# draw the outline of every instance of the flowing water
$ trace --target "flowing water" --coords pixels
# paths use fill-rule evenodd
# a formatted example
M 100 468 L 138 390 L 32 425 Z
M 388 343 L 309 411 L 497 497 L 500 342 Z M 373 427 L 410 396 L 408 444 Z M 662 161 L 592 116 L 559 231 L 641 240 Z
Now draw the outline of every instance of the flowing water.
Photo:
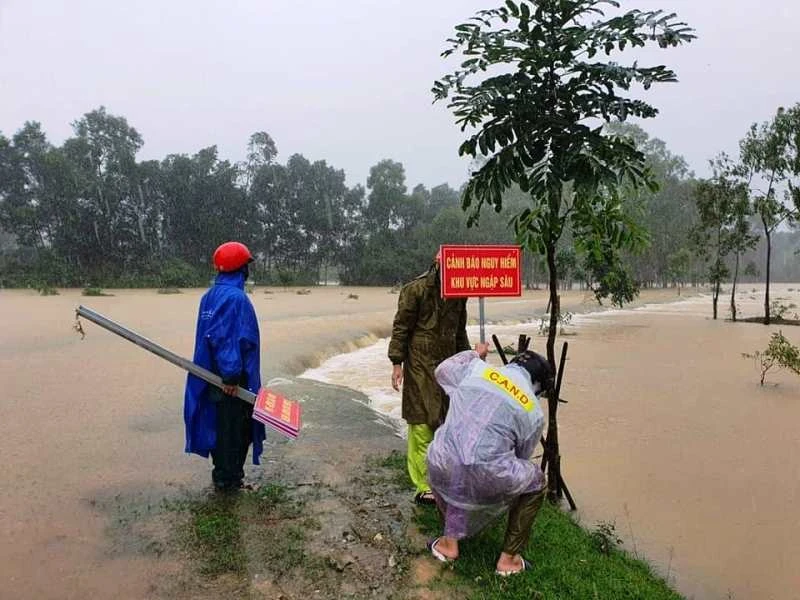
M 758 370 L 740 354 L 765 348 L 771 332 L 779 330 L 800 346 L 800 328 L 711 321 L 709 298 L 697 297 L 675 303 L 647 305 L 639 309 L 575 315 L 565 329 L 570 346 L 559 417 L 564 475 L 580 508 L 579 518 L 589 528 L 599 521 L 615 521 L 630 550 L 648 558 L 689 598 L 783 599 L 800 599 L 800 518 L 800 377 L 770 371 L 765 387 L 758 386 Z M 32 290 L 0 290 L 0 456 L 0 598 L 140 598 L 152 596 L 159 582 L 173 580 L 182 567 L 139 546 L 154 533 L 138 531 L 137 511 L 147 511 L 184 489 L 198 491 L 209 485 L 209 463 L 183 452 L 182 398 L 185 374 L 173 366 L 87 322 L 83 341 L 71 328 L 76 304 L 85 304 L 185 357 L 191 355 L 198 302 L 203 289 L 165 296 L 150 290 L 115 290 L 111 297 L 83 298 L 77 290 L 62 290 L 60 296 L 42 297 Z M 290 289 L 257 290 L 252 297 L 262 328 L 262 380 L 299 374 L 353 389 L 353 398 L 371 403 L 378 419 L 392 421 L 400 432 L 399 394 L 391 390 L 385 336 L 390 327 L 398 296 L 383 288 L 340 288 L 330 285 L 300 296 Z M 543 313 L 547 293 L 538 289 L 517 300 L 487 300 L 488 334 L 497 333 L 504 344 L 515 344 L 518 333 L 534 335 L 534 350 L 544 348 L 537 322 L 512 324 Z M 745 317 L 759 315 L 762 289 L 742 286 L 739 308 Z M 562 305 L 577 313 L 591 307 L 591 299 L 576 291 L 562 293 Z M 775 285 L 772 296 L 800 306 L 800 286 Z M 674 300 L 675 290 L 644 290 L 643 299 Z M 320 384 L 314 391 L 322 397 L 342 392 Z M 727 298 L 721 298 L 721 316 L 726 315 Z M 323 360 L 348 348 L 355 351 Z M 468 314 L 478 314 L 473 300 Z
M 601 522 L 614 522 L 629 551 L 647 559 L 689 599 L 800 599 L 800 522 L 797 511 L 800 493 L 800 378 L 786 372 L 769 372 L 766 387 L 759 386 L 757 366 L 741 355 L 765 348 L 771 333 L 780 329 L 796 345 L 800 345 L 800 327 L 726 323 L 729 297 L 723 294 L 719 303 L 720 320 L 711 320 L 711 296 L 701 295 L 674 302 L 573 315 L 560 340 L 571 344 L 562 394 L 569 402 L 559 409 L 564 475 L 579 506 L 578 520 L 590 528 Z M 400 417 L 400 394 L 389 387 L 391 367 L 387 357 L 387 338 L 357 351 L 335 356 L 300 375 L 362 392 L 374 410 L 391 419 L 401 436 L 405 427 Z M 503 345 L 515 345 L 519 333 L 532 334 L 534 350 L 543 351 L 544 337 L 537 336 L 538 322 L 487 326 L 487 336 L 497 334 Z M 736 297 L 741 318 L 758 316 L 763 309 L 762 287 L 743 286 Z M 800 285 L 775 285 L 771 297 L 788 307 L 787 318 L 800 311 Z M 478 340 L 478 327 L 469 327 L 470 340 Z M 500 362 L 495 353 L 488 361 Z

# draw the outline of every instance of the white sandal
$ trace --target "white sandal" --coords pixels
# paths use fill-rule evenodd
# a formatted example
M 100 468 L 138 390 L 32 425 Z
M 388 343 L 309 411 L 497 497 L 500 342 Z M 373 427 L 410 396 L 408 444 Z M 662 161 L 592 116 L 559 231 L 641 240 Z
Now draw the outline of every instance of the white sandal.
M 520 570 L 506 571 L 495 570 L 495 574 L 501 577 L 507 577 L 521 573 L 528 570 L 532 569 L 532 564 L 523 557 L 522 560 L 522 567 Z
M 438 538 L 433 539 L 428 542 L 427 546 L 431 553 L 434 558 L 441 562 L 447 563 L 451 563 L 454 559 L 449 558 L 436 549 L 436 544 L 440 541 L 441 537 L 436 537 Z

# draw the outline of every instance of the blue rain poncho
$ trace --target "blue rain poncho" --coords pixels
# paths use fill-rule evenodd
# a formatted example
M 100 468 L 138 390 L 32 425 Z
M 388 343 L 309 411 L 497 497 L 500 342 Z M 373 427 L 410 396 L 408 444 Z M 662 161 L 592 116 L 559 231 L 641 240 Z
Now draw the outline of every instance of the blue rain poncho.
M 434 491 L 446 504 L 467 512 L 466 535 L 471 537 L 507 509 L 519 494 L 537 492 L 545 487 L 545 477 L 539 466 L 530 460 L 541 437 L 544 425 L 544 415 L 527 370 L 513 363 L 502 367 L 494 367 L 481 360 L 475 351 L 463 351 L 442 362 L 435 371 L 436 379 L 451 399 L 445 423 L 436 432 L 427 456 L 429 483 Z
M 260 370 L 260 337 L 258 324 L 254 309 L 244 290 L 245 275 L 241 271 L 218 274 L 214 285 L 205 294 L 201 300 L 199 309 L 193 362 L 219 375 L 225 380 L 238 380 L 243 373 L 246 377 L 246 388 L 256 394 L 261 387 Z M 216 404 L 209 399 L 209 384 L 189 373 L 185 390 L 184 417 L 186 432 L 186 453 L 194 453 L 207 458 L 210 451 L 216 447 Z M 264 425 L 252 419 L 253 463 L 258 465 L 265 437 Z

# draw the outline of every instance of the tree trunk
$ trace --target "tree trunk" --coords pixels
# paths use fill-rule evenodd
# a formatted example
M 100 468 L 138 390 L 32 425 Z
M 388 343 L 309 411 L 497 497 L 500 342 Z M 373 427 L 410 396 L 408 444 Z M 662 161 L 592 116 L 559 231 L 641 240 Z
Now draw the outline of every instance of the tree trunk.
M 732 283 L 731 300 L 731 309 L 732 321 L 736 323 L 737 317 L 737 312 L 735 298 L 736 288 L 738 276 L 740 260 L 740 255 L 738 251 L 736 254 L 735 267 L 733 279 Z
M 717 310 L 721 284 L 722 262 L 721 235 L 721 226 L 717 226 L 716 258 L 715 271 L 715 277 L 713 297 L 713 319 L 717 321 L 718 310 Z
M 548 495 L 551 501 L 556 502 L 560 476 L 559 467 L 559 450 L 557 416 L 558 402 L 553 389 L 548 397 L 548 425 L 545 446 L 549 458 L 548 463 Z M 556 253 L 555 242 L 547 245 L 546 256 L 549 273 L 549 299 L 550 313 L 548 337 L 546 347 L 547 357 L 554 374 L 556 370 L 555 351 L 555 344 L 560 311 L 560 298 L 558 292 L 558 275 L 555 257 Z
M 720 282 L 718 278 L 714 285 L 714 289 L 712 298 L 713 308 L 713 319 L 717 321 L 718 309 L 718 300 L 720 292 Z
M 152 246 L 147 242 L 149 242 L 145 233 L 144 224 L 146 217 L 146 205 L 143 190 L 141 184 L 138 184 L 138 192 L 140 204 L 139 205 L 139 210 L 137 215 L 138 231 L 142 245 L 147 247 L 152 251 Z
M 769 301 L 770 279 L 771 249 L 771 232 L 766 225 L 764 226 L 767 246 L 766 269 L 765 297 L 764 306 L 765 314 L 764 321 L 765 326 L 770 324 L 770 305 Z

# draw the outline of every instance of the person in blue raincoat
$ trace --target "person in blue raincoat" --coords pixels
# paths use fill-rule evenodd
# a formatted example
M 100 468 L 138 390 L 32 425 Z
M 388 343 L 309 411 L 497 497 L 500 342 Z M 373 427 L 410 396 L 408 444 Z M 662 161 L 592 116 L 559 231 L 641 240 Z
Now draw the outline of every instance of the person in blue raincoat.
M 256 394 L 260 387 L 260 335 L 255 311 L 244 289 L 249 264 L 253 259 L 248 247 L 238 242 L 228 242 L 219 246 L 214 253 L 213 262 L 218 272 L 214 284 L 202 297 L 199 308 L 193 362 L 221 376 L 224 386 L 220 389 L 190 374 L 187 379 L 184 406 L 184 417 L 186 432 L 186 452 L 197 454 L 205 458 L 211 455 L 213 463 L 212 480 L 216 489 L 223 491 L 239 489 L 243 484 L 245 462 L 251 442 L 253 447 L 253 463 L 258 465 L 265 437 L 264 425 L 251 418 L 253 406 L 235 396 L 238 385 Z

